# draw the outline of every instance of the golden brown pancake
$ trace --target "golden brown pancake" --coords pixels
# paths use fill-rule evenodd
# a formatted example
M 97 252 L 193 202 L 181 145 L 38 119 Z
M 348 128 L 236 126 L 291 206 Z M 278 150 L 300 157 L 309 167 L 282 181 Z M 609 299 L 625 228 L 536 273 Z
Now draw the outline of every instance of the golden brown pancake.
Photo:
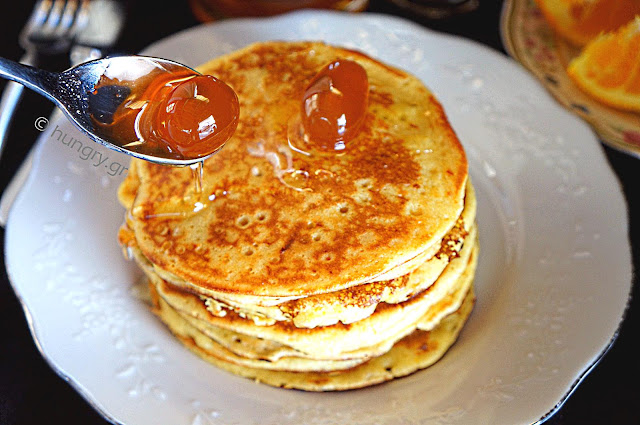
M 238 94 L 241 112 L 237 131 L 221 151 L 205 161 L 201 192 L 197 192 L 192 169 L 160 166 L 134 159 L 118 196 L 128 213 L 118 236 L 121 244 L 147 275 L 155 313 L 187 347 L 222 369 L 272 385 L 318 391 L 358 388 L 412 373 L 437 361 L 454 342 L 474 303 L 472 284 L 478 257 L 475 193 L 468 177 L 466 156 L 438 101 L 417 78 L 358 52 L 314 42 L 269 42 L 255 44 L 205 64 L 198 70 L 226 81 Z M 365 69 L 370 87 L 367 113 L 358 134 L 339 152 L 319 151 L 299 137 L 301 101 L 311 79 L 330 62 L 346 59 L 355 61 Z
M 321 371 L 341 370 L 349 368 L 385 353 L 401 338 L 417 329 L 428 331 L 435 327 L 443 318 L 458 309 L 470 287 L 472 274 L 468 273 L 457 287 L 430 308 L 427 313 L 402 331 L 394 334 L 388 338 L 373 345 L 367 345 L 369 340 L 361 338 L 365 345 L 355 350 L 348 351 L 328 358 L 311 353 L 307 353 L 274 341 L 224 329 L 193 317 L 178 310 L 175 310 L 184 320 L 210 338 L 214 343 L 209 344 L 209 350 L 216 352 L 218 356 L 238 365 L 275 370 L 300 371 Z M 362 335 L 358 332 L 354 332 L 354 339 Z M 174 307 L 169 300 L 167 304 Z
M 234 294 L 283 297 L 325 293 L 376 280 L 389 280 L 390 273 L 439 243 L 456 222 L 462 210 L 467 176 L 466 156 L 438 101 L 417 78 L 353 51 L 317 43 L 258 43 L 210 62 L 198 69 L 226 81 L 239 95 L 241 112 L 237 131 L 222 151 L 205 161 L 203 189 L 212 200 L 197 213 L 175 214 L 193 209 L 194 185 L 190 168 L 165 167 L 134 159 L 120 197 L 131 212 L 128 222 L 141 252 L 156 266 L 174 277 L 170 281 L 183 280 L 204 289 Z M 290 122 L 299 114 L 301 98 L 309 81 L 325 64 L 340 58 L 353 59 L 366 69 L 370 86 L 368 114 L 358 136 L 350 142 L 343 153 L 301 154 L 289 147 Z
M 341 323 L 310 329 L 298 328 L 289 322 L 278 322 L 272 325 L 264 326 L 232 312 L 219 316 L 212 314 L 198 296 L 182 291 L 161 280 L 151 279 L 161 297 L 176 310 L 198 320 L 202 326 L 210 325 L 254 337 L 276 342 L 291 347 L 316 359 L 338 359 L 353 358 L 348 353 L 391 340 L 396 340 L 416 328 L 418 322 L 423 322 L 423 330 L 426 325 L 424 317 L 433 315 L 437 318 L 429 323 L 433 325 L 444 315 L 440 312 L 450 309 L 456 310 L 462 299 L 454 294 L 466 293 L 474 275 L 477 259 L 476 245 L 467 244 L 465 254 L 451 262 L 443 274 L 434 285 L 406 302 L 398 304 L 380 304 L 373 315 L 362 320 L 346 325 Z
M 372 282 L 333 292 L 279 302 L 277 299 L 264 300 L 265 297 L 236 297 L 210 291 L 205 294 L 199 288 L 184 282 L 168 282 L 187 290 L 207 296 L 207 307 L 215 314 L 223 310 L 232 310 L 244 317 L 248 317 L 264 324 L 272 324 L 278 321 L 292 321 L 296 327 L 312 328 L 318 326 L 327 326 L 340 322 L 347 324 L 363 319 L 371 315 L 379 303 L 399 303 L 426 289 L 437 279 L 451 259 L 459 256 L 465 240 L 469 237 L 474 238 L 475 230 L 471 234 L 475 216 L 475 199 L 472 187 L 468 184 L 464 210 L 458 222 L 439 246 L 439 250 L 434 255 L 411 272 L 398 278 L 387 281 Z M 158 274 L 163 278 L 167 278 L 145 258 L 133 245 L 131 249 L 135 259 L 148 274 Z
M 471 287 L 458 309 L 446 317 L 435 327 L 429 331 L 416 330 L 399 341 L 386 353 L 353 367 L 342 370 L 327 372 L 320 371 L 310 372 L 296 372 L 249 367 L 245 365 L 239 365 L 220 355 L 220 347 L 210 338 L 190 324 L 162 299 L 158 297 L 156 312 L 169 327 L 174 334 L 191 350 L 205 360 L 229 372 L 277 387 L 299 389 L 310 391 L 330 391 L 354 389 L 372 385 L 407 375 L 431 365 L 441 358 L 455 341 L 472 310 L 475 298 Z

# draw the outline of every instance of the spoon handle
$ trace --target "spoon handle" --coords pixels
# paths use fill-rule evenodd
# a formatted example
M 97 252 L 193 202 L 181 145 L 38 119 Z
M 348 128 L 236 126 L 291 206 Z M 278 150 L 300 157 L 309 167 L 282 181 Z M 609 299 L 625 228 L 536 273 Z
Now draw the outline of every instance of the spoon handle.
M 54 96 L 57 86 L 57 82 L 59 74 L 39 69 L 0 57 L 0 77 L 19 83 L 32 90 L 44 96 L 58 104 Z

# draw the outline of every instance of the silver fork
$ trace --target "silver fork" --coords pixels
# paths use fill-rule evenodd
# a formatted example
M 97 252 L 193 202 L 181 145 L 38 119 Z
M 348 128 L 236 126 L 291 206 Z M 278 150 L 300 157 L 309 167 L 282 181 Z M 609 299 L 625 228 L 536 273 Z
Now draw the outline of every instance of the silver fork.
M 80 30 L 86 25 L 88 14 L 88 6 L 89 0 L 39 0 L 36 5 L 27 23 L 19 36 L 19 42 L 25 53 L 20 62 L 30 65 L 37 65 L 39 56 L 43 54 L 57 54 L 69 49 L 75 35 Z M 0 102 L 0 158 L 6 143 L 6 138 L 15 110 L 23 92 L 23 86 L 16 83 L 7 83 Z

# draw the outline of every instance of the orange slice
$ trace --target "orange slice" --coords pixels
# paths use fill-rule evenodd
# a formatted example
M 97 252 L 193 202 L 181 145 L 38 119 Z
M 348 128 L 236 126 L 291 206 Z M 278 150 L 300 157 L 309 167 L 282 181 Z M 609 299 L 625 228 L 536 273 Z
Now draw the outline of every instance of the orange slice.
M 557 33 L 575 45 L 582 46 L 603 32 L 612 31 L 629 22 L 635 15 L 640 14 L 640 0 L 535 0 L 546 19 Z
M 634 20 L 623 27 L 614 32 L 602 34 L 586 45 L 581 54 L 572 60 L 567 71 L 571 79 L 583 90 L 598 100 L 611 106 L 627 110 L 640 112 L 640 16 L 636 16 Z

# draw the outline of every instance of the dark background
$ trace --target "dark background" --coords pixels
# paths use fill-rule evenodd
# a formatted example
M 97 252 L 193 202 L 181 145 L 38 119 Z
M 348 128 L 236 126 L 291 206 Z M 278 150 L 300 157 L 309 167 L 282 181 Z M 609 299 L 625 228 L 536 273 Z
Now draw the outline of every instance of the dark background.
M 34 344 L 22 309 L 11 288 L 5 271 L 3 249 L 0 267 L 0 425 L 53 424 L 81 423 L 86 424 L 106 424 L 99 414 L 47 365 Z M 617 341 L 601 362 L 586 378 L 557 414 L 545 423 L 552 425 L 587 424 L 640 424 L 640 348 L 636 341 L 640 334 L 640 300 L 632 300 Z M 152 42 L 181 30 L 199 24 L 191 14 L 186 0 L 162 3 L 151 0 L 128 2 L 128 15 L 123 34 L 115 47 L 119 51 L 136 53 Z M 499 19 L 503 2 L 496 0 L 480 0 L 480 7 L 474 12 L 443 21 L 431 21 L 413 16 L 382 0 L 372 0 L 368 11 L 392 14 L 410 19 L 427 27 L 476 40 L 505 54 L 499 32 Z M 6 149 L 0 161 L 0 191 L 4 189 L 39 134 L 33 125 L 36 117 L 49 116 L 53 105 L 28 90 L 17 112 Z M 640 162 L 636 159 L 605 147 L 605 151 L 609 161 L 619 178 L 628 201 L 634 269 L 638 264 L 638 227 L 635 223 L 640 217 L 640 192 L 637 188 Z M 24 54 L 18 44 L 18 34 L 31 12 L 34 3 L 30 1 L 13 1 L 4 3 L 0 17 L 0 56 L 17 60 Z M 47 58 L 42 67 L 51 70 L 62 70 L 68 67 L 68 58 L 63 56 Z M 4 230 L 0 228 L 0 237 L 4 242 Z M 4 82 L 0 82 L 0 89 L 4 87 Z

